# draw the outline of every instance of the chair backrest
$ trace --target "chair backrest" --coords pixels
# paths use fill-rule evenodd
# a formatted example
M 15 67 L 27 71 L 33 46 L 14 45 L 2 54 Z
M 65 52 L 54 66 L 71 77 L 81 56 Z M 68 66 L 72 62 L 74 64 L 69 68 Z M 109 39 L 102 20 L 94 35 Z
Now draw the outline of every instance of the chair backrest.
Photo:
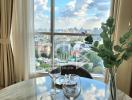
M 76 66 L 72 65 L 63 65 L 65 66 L 61 66 L 61 73 L 62 75 L 69 74 L 75 74 Z
M 88 78 L 93 79 L 89 72 L 83 68 L 82 67 L 78 67 L 74 65 L 63 65 L 65 66 L 61 66 L 61 73 L 62 75 L 69 74 L 74 74 L 79 75 L 79 76 Z
M 51 73 L 56 73 L 60 72 L 60 68 L 57 68 L 53 70 L 52 69 Z

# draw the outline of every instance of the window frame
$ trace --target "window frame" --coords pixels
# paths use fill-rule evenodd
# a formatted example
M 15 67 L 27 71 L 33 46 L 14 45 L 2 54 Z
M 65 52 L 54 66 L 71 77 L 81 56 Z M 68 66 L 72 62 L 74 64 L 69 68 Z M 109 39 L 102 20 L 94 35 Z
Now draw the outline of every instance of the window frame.
M 62 35 L 71 36 L 86 36 L 90 35 L 94 36 L 98 36 L 100 34 L 96 34 L 92 33 L 94 34 L 86 33 L 88 34 L 76 33 L 68 32 L 70 33 L 65 32 L 67 33 L 61 32 L 55 32 L 55 0 L 50 0 L 50 9 L 51 7 L 50 12 L 50 32 L 35 32 L 35 34 L 39 34 L 48 35 L 50 36 L 51 50 L 51 64 L 52 66 L 50 67 L 54 67 L 54 63 L 55 65 L 54 60 L 54 43 L 55 39 L 54 41 L 54 36 L 60 35 L 64 36 Z M 91 73 L 94 78 L 96 79 L 97 78 L 99 80 L 104 80 L 105 78 L 105 74 L 103 77 L 102 73 L 100 76 L 100 74 L 96 74 L 96 75 L 93 73 Z M 47 75 L 47 72 L 37 71 L 36 70 L 35 77 L 38 73 L 41 77 L 40 73 L 41 75 L 42 73 L 42 77 L 44 75 Z
M 50 12 L 50 16 L 51 14 L 50 19 L 50 32 L 36 32 L 34 33 L 39 34 L 50 35 L 50 38 L 51 42 L 50 40 L 51 46 L 51 64 L 52 66 L 51 67 L 55 66 L 54 65 L 54 36 L 59 35 L 73 36 L 87 36 L 91 34 L 89 33 L 85 34 L 79 33 L 66 33 L 62 32 L 64 33 L 60 32 L 55 32 L 55 0 L 50 0 L 50 9 L 51 7 Z M 94 36 L 99 34 L 92 34 Z

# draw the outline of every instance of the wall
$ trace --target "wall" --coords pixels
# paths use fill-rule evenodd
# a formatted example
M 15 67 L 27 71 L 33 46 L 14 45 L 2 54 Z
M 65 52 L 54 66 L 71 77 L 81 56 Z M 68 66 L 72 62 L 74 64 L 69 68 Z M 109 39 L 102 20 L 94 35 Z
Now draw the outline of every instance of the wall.
M 119 39 L 119 36 L 124 33 L 128 31 L 128 26 L 130 21 L 131 23 L 131 27 L 132 25 L 132 0 L 122 0 L 119 14 L 120 14 L 117 32 L 118 33 L 117 35 L 117 39 Z M 129 61 L 124 61 L 124 62 L 119 68 L 117 74 L 117 84 L 118 88 L 122 90 L 124 92 L 128 94 L 129 94 L 130 90 L 131 81 L 132 65 L 132 59 L 127 60 Z

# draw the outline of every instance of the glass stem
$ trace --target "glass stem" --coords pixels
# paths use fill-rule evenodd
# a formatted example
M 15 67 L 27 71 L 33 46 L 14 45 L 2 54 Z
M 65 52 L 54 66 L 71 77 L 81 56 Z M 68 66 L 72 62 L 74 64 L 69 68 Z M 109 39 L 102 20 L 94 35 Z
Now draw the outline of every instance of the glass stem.
M 55 79 L 53 79 L 53 88 L 55 91 L 56 93 L 55 81 Z

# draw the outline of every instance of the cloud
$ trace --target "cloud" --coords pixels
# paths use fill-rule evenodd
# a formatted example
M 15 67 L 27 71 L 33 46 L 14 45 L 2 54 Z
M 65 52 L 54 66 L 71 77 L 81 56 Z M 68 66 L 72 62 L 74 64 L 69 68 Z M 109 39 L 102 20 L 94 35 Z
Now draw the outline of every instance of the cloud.
M 94 17 L 104 18 L 105 16 L 105 18 L 109 16 L 108 15 L 110 7 L 110 0 L 70 0 L 65 6 L 63 9 L 61 7 L 60 12 L 60 17 L 67 17 L 71 18 L 69 17 L 75 17 L 73 18 L 78 17 L 85 18 L 90 16 L 91 15 Z
M 45 29 L 49 30 L 50 26 L 50 17 L 49 19 L 50 11 L 50 6 L 48 4 L 48 0 L 34 0 L 34 19 L 35 25 L 34 23 L 35 29 L 36 30 L 44 30 L 42 29 L 46 30 Z
M 110 9 L 110 0 L 93 0 L 93 2 L 89 5 L 89 9 L 92 10 L 96 11 L 92 13 L 94 13 L 93 17 L 94 16 L 95 16 L 99 18 L 103 21 L 107 19 L 105 18 L 108 18 Z
M 76 18 L 72 17 L 70 18 L 66 18 L 62 17 L 64 18 L 58 19 L 56 21 L 56 26 L 55 24 L 57 30 L 58 29 L 62 29 L 75 28 L 75 27 L 79 29 L 81 28 L 86 29 L 92 29 L 96 27 L 100 27 L 101 23 L 101 20 L 96 17 L 92 18 L 84 18 L 86 19 L 82 18 Z
M 96 17 L 92 17 L 94 18 L 89 18 L 86 20 L 85 21 L 83 24 L 83 27 L 86 29 L 90 29 L 97 28 L 98 26 L 98 29 L 101 25 L 101 21 L 102 23 L 101 19 L 100 19 Z
M 58 5 L 55 6 L 55 11 L 57 12 L 57 16 L 55 22 L 55 28 L 58 29 L 62 29 L 73 28 L 75 27 L 79 29 L 82 27 L 85 29 L 92 29 L 96 27 L 100 27 L 102 22 L 105 21 L 108 16 L 110 7 L 110 0 L 69 0 L 66 4 L 62 4 L 65 6 L 63 8 Z M 50 15 L 49 17 L 50 11 L 50 7 L 48 3 L 48 0 L 35 0 L 35 8 L 34 6 L 35 12 L 35 29 L 45 29 L 49 30 L 50 28 Z
M 110 2 L 104 2 L 100 3 L 97 3 L 97 9 L 101 11 L 104 11 L 105 9 L 105 11 L 109 9 L 110 8 L 109 4 L 110 6 Z M 109 1 L 110 0 L 108 0 L 108 1 Z
M 93 2 L 93 0 L 77 0 L 76 9 L 77 7 L 76 12 L 74 12 L 75 15 L 80 16 L 86 16 L 87 14 L 88 9 L 89 5 L 89 4 Z M 81 4 L 80 5 L 80 3 L 81 3 Z
M 35 7 L 34 5 L 35 10 L 40 10 L 40 9 L 44 11 L 48 11 L 50 8 L 48 6 L 48 0 L 36 0 L 34 1 L 35 5 Z
M 64 10 L 63 8 L 60 12 L 60 15 L 63 17 L 75 17 L 75 16 L 79 17 L 83 17 L 87 15 L 88 8 L 89 4 L 93 2 L 93 0 L 70 0 L 72 1 L 68 2 L 64 8 Z
M 38 0 L 38 1 L 43 8 L 44 10 L 48 10 L 49 9 L 48 6 L 48 0 Z
M 85 29 L 92 29 L 96 27 L 100 27 L 102 22 L 105 20 L 108 15 L 107 13 L 109 12 L 109 2 L 108 2 L 109 0 L 105 1 L 107 0 L 101 0 L 99 3 L 99 0 L 70 0 L 72 1 L 68 2 L 64 8 L 60 10 L 60 14 L 61 16 L 57 18 L 56 19 L 56 23 L 59 23 L 55 25 L 57 26 L 56 27 L 61 29 L 64 28 L 71 28 L 69 27 L 75 28 L 73 27 L 79 28 L 83 27 Z
M 100 11 L 103 12 L 101 11 L 106 11 L 110 9 L 110 0 L 95 0 L 89 5 L 89 9 L 97 9 L 95 10 Z
M 71 10 L 71 11 L 75 9 L 76 0 L 72 0 L 68 3 L 67 3 L 66 7 L 70 10 Z
M 37 14 L 36 14 L 34 18 L 35 25 L 34 23 L 35 30 L 40 31 L 49 31 L 50 29 L 50 20 L 49 16 L 47 16 L 41 13 Z

